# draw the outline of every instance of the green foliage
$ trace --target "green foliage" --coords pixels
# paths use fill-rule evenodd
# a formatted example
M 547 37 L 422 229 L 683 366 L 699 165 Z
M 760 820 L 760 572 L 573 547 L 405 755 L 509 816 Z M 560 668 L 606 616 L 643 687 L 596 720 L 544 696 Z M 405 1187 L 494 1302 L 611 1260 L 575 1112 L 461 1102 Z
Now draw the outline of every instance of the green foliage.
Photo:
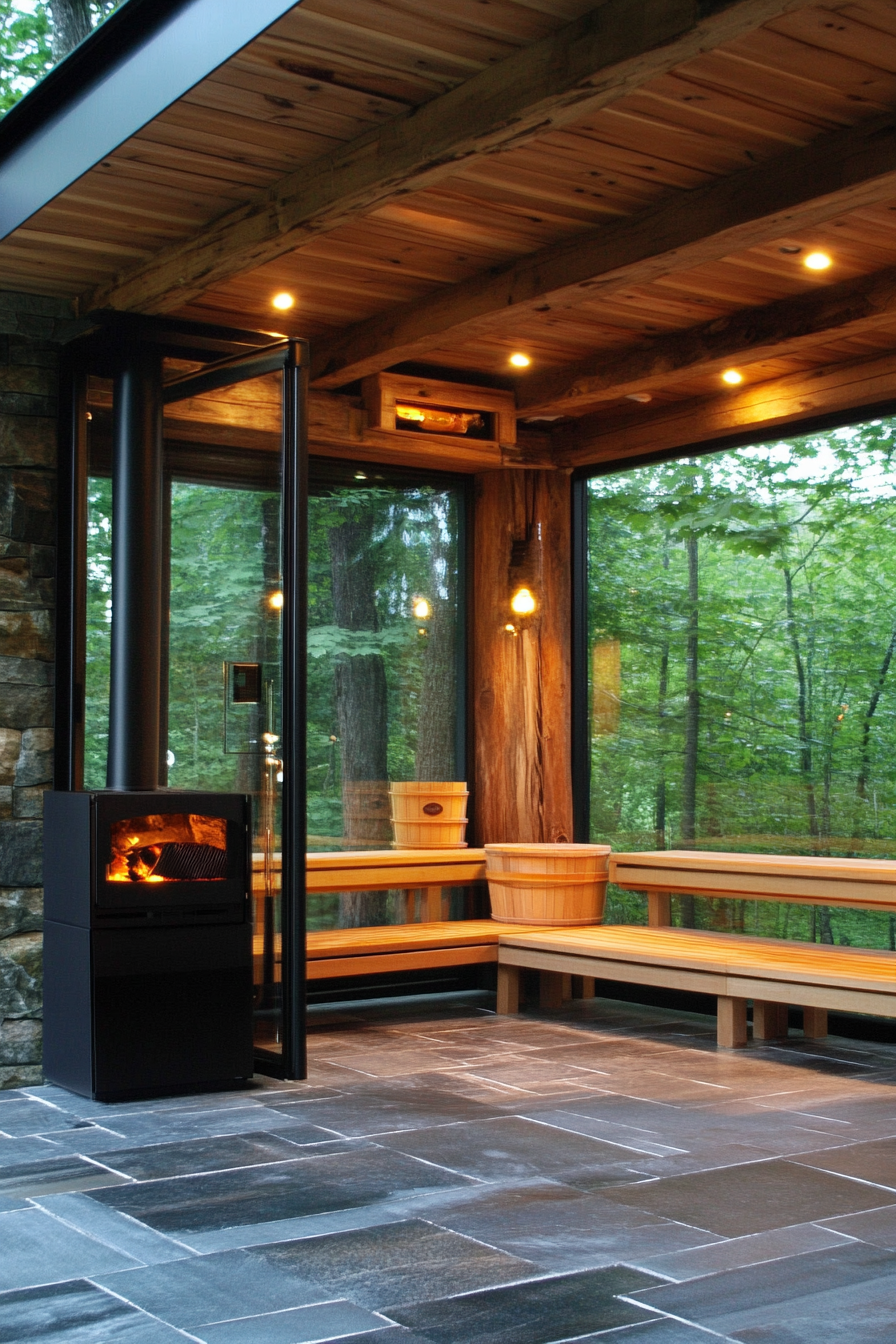
M 592 735 L 592 835 L 623 850 L 681 845 L 685 728 L 688 711 L 686 655 L 688 622 L 696 614 L 699 632 L 696 684 L 698 694 L 697 847 L 727 850 L 896 857 L 896 666 L 896 607 L 890 578 L 896 558 L 896 472 L 891 467 L 894 421 L 880 421 L 839 431 L 632 471 L 590 482 L 589 627 L 592 647 L 617 642 L 622 681 L 617 721 L 596 715 Z M 696 924 L 794 937 L 892 946 L 893 928 L 886 916 L 734 902 L 697 902 Z M 688 596 L 687 538 L 696 539 L 700 592 L 694 612 Z
M 0 0 L 0 116 L 7 111 L 57 63 L 52 48 L 52 5 L 46 0 Z M 97 26 L 117 8 L 123 0 L 93 0 L 89 6 L 93 27 Z

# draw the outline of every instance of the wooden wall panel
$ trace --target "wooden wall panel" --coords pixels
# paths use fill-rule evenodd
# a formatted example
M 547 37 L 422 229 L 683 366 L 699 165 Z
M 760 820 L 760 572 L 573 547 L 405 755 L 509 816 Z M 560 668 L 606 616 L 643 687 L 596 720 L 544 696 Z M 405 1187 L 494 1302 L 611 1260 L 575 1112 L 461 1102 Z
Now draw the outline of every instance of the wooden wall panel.
M 571 685 L 570 482 L 564 472 L 503 470 L 477 476 L 474 523 L 473 711 L 474 735 L 474 791 L 476 843 L 572 840 L 571 727 Z M 541 528 L 542 571 L 539 614 L 516 636 L 508 633 L 509 565 L 512 539 L 523 535 L 528 516 Z

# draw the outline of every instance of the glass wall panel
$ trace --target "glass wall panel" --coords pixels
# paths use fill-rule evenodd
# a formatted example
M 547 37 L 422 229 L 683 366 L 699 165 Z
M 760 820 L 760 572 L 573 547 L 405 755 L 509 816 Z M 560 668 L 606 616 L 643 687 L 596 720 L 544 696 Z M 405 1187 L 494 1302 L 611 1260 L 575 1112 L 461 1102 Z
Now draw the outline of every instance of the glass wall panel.
M 335 465 L 313 464 L 309 518 L 308 823 L 310 850 L 381 849 L 391 845 L 389 781 L 450 781 L 458 778 L 458 669 L 461 658 L 459 544 L 463 498 L 457 485 L 404 479 L 375 468 L 353 468 L 334 477 Z M 309 897 L 309 928 L 400 923 L 415 917 L 404 892 L 335 894 Z
M 637 469 L 588 481 L 588 642 L 591 837 L 621 850 L 685 848 L 896 858 L 896 620 L 891 577 L 896 561 L 896 465 L 892 461 L 896 420 L 877 420 L 824 433 Z M 675 918 L 683 924 L 826 942 L 894 948 L 894 919 L 881 913 L 764 903 L 680 899 Z M 609 919 L 619 922 L 644 922 L 643 897 L 611 890 Z

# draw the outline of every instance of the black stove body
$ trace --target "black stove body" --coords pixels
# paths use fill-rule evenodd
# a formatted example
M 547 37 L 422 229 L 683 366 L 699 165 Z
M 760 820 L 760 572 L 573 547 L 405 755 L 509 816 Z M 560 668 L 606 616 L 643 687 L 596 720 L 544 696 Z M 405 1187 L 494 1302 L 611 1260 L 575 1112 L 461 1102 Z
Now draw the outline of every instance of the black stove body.
M 44 1072 L 48 1081 L 100 1101 L 236 1086 L 252 1075 L 252 955 L 250 913 L 250 799 L 243 795 L 158 791 L 49 793 L 45 796 Z

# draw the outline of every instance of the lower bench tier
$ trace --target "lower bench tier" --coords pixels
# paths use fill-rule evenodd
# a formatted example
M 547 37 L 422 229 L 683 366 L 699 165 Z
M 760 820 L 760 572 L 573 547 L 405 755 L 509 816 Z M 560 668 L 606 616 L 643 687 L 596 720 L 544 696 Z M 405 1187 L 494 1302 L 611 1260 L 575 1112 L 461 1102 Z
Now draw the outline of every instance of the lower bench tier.
M 729 1048 L 747 1044 L 747 1001 L 754 1001 L 754 1039 L 772 1039 L 786 1033 L 786 1006 L 803 1007 L 805 1035 L 815 1037 L 827 1034 L 827 1011 L 832 1009 L 896 1018 L 896 953 L 821 946 L 700 931 L 610 926 L 503 933 L 499 945 L 498 1012 L 518 1012 L 520 969 L 533 969 L 542 972 L 544 1004 L 554 998 L 561 997 L 560 976 L 608 979 L 713 995 L 718 999 L 718 1044 Z

